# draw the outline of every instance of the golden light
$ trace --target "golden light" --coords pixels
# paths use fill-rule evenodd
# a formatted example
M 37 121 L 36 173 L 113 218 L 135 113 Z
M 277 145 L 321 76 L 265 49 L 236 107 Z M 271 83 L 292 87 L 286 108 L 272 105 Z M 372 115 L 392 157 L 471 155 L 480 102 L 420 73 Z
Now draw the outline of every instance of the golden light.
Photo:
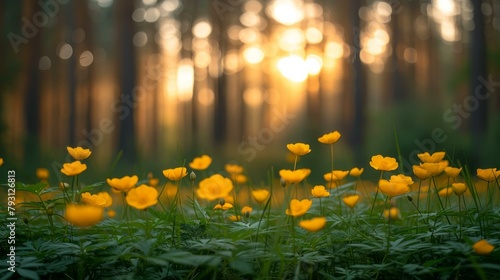
M 453 20 L 445 20 L 441 22 L 441 24 L 440 29 L 442 38 L 447 41 L 451 42 L 456 41 L 459 39 L 459 34 L 457 29 Z
M 404 58 L 406 62 L 411 63 L 416 63 L 418 60 L 417 50 L 414 48 L 407 47 L 409 48 L 405 48 L 404 53 Z
M 305 45 L 306 41 L 305 40 L 305 35 L 302 29 L 296 28 L 291 28 L 286 30 L 285 30 L 279 40 L 279 47 L 283 50 L 288 51 L 292 51 L 298 49 L 302 49 Z
M 246 47 L 243 52 L 243 56 L 246 61 L 251 64 L 257 64 L 261 62 L 264 58 L 264 53 L 262 49 L 258 46 L 248 46 L 250 47 Z
M 323 35 L 322 33 L 318 28 L 314 27 L 310 27 L 306 29 L 306 33 L 305 35 L 308 43 L 312 44 L 316 44 L 321 43 L 321 42 L 323 39 Z
M 212 27 L 208 21 L 204 20 L 200 20 L 193 25 L 192 30 L 193 35 L 198 38 L 206 38 L 210 35 L 212 31 Z
M 335 41 L 330 41 L 325 44 L 325 49 L 324 51 L 326 56 L 330 58 L 336 59 L 341 58 L 344 54 L 344 49 L 341 43 L 339 43 Z
M 278 22 L 284 25 L 292 25 L 296 23 L 301 22 L 304 18 L 304 14 L 302 1 L 296 0 L 275 0 L 267 7 L 266 11 L 270 17 L 274 19 Z
M 263 102 L 263 95 L 261 89 L 257 87 L 253 87 L 245 90 L 243 94 L 243 99 L 246 104 L 251 107 L 259 107 Z
M 446 17 L 448 17 L 456 15 L 458 11 L 458 9 L 454 1 L 455 0 L 433 0 L 432 2 L 434 7 L 435 7 L 440 14 Z
M 180 61 L 177 72 L 177 96 L 180 101 L 191 101 L 193 93 L 194 77 L 194 73 L 193 62 L 189 59 L 185 58 Z
M 241 62 L 239 54 L 237 50 L 229 50 L 223 58 L 223 62 L 224 70 L 226 74 L 233 74 L 242 69 L 243 63 Z
M 278 60 L 277 67 L 280 73 L 286 78 L 291 81 L 296 82 L 302 82 L 306 80 L 308 76 L 307 65 L 303 58 L 299 56 L 295 55 L 289 55 L 291 56 L 284 57 Z
M 212 90 L 208 88 L 203 88 L 198 92 L 197 97 L 199 103 L 205 106 L 209 106 L 213 104 L 214 100 L 214 94 Z
M 246 26 L 247 27 L 257 27 L 260 25 L 261 21 L 261 19 L 259 15 L 255 13 L 250 12 L 246 12 L 242 14 L 239 19 L 242 25 Z
M 305 61 L 308 73 L 311 75 L 318 75 L 321 71 L 321 69 L 323 65 L 323 61 L 321 57 L 315 54 L 311 54 L 306 57 L 306 61 Z
M 244 9 L 246 12 L 259 13 L 262 9 L 262 5 L 259 1 L 255 0 L 248 0 L 244 5 Z
M 201 50 L 203 51 L 199 51 L 194 54 L 194 65 L 199 68 L 209 67 L 208 66 L 211 61 L 211 57 L 210 53 L 206 50 Z
M 256 43 L 261 41 L 261 35 L 259 31 L 257 29 L 253 28 L 244 28 L 240 30 L 239 29 L 238 37 L 240 41 L 246 44 Z

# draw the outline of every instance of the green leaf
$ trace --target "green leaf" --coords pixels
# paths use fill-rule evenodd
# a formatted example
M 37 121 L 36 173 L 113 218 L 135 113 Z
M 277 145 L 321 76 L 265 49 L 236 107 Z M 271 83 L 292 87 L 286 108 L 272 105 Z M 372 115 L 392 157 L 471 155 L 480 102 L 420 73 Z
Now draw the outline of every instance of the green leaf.
M 18 274 L 22 276 L 23 277 L 30 279 L 37 280 L 39 279 L 38 273 L 34 271 L 21 268 L 17 268 L 16 270 Z

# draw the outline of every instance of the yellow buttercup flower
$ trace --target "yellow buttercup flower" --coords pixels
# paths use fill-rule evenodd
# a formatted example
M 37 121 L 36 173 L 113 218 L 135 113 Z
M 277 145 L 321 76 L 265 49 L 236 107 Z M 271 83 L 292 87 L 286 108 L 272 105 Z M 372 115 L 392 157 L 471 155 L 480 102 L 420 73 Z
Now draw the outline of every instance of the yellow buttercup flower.
M 109 179 L 108 177 L 107 181 L 108 185 L 112 187 L 114 190 L 119 191 L 127 191 L 136 185 L 138 181 L 138 177 L 135 175 L 131 176 L 125 176 L 121 178 L 115 178 Z
M 226 178 L 219 174 L 215 174 L 199 182 L 199 187 L 196 191 L 197 195 L 201 198 L 211 201 L 228 196 L 231 191 L 232 191 L 233 187 L 232 181 L 230 179 Z
M 458 196 L 459 196 L 467 191 L 467 187 L 465 183 L 452 183 L 452 188 L 454 193 Z
M 310 232 L 316 232 L 320 230 L 325 227 L 326 222 L 326 218 L 324 217 L 318 217 L 308 220 L 302 220 L 299 222 L 299 226 L 304 229 Z
M 87 169 L 87 168 L 86 164 L 83 164 L 79 161 L 75 161 L 71 163 L 67 163 L 63 164 L 63 168 L 61 170 L 62 173 L 68 176 L 75 176 L 80 174 Z
M 308 144 L 300 143 L 297 143 L 293 144 L 287 144 L 287 147 L 290 152 L 297 156 L 302 156 L 307 154 L 310 152 L 311 152 L 310 146 Z
M 252 196 L 255 201 L 260 204 L 261 204 L 267 201 L 270 195 L 270 193 L 268 190 L 262 189 L 252 190 Z
M 159 179 L 154 177 L 153 173 L 151 172 L 150 171 L 147 175 L 148 181 L 148 185 L 154 187 L 158 186 L 159 182 Z
M 322 136 L 318 138 L 318 140 L 320 143 L 327 144 L 333 144 L 337 142 L 341 136 L 341 134 L 337 131 L 333 131 L 333 132 L 325 134 Z
M 195 170 L 204 170 L 208 168 L 212 162 L 212 158 L 210 156 L 206 155 L 203 155 L 199 157 L 195 157 L 189 164 L 189 167 Z
M 76 226 L 81 227 L 86 227 L 91 226 L 100 222 L 103 218 L 104 208 L 92 205 L 83 205 L 69 204 L 66 205 L 65 218 L 68 222 Z
M 105 207 L 106 208 L 111 206 L 113 202 L 112 198 L 109 194 L 108 192 L 99 192 L 97 195 L 105 200 L 105 204 L 101 207 Z
M 247 182 L 248 180 L 248 178 L 243 174 L 234 174 L 230 176 L 232 177 L 231 178 L 235 183 L 239 184 L 243 184 Z
M 343 202 L 349 207 L 352 208 L 356 205 L 359 200 L 360 196 L 358 195 L 350 195 L 343 198 Z
M 48 169 L 44 168 L 37 168 L 36 171 L 36 176 L 39 180 L 44 181 L 48 180 L 50 174 Z
M 492 168 L 482 169 L 478 168 L 477 171 L 477 177 L 487 182 L 495 181 L 500 175 L 500 169 L 498 172 L 496 168 Z
M 445 156 L 445 152 L 441 151 L 442 152 L 435 152 L 431 155 L 427 152 L 421 153 L 416 155 L 420 158 L 419 159 L 424 163 L 437 163 L 443 160 L 444 156 Z
M 158 201 L 158 191 L 154 188 L 143 184 L 135 188 L 133 188 L 127 193 L 126 200 L 127 204 L 137 209 L 142 210 L 152 206 L 156 205 Z
M 243 208 L 242 206 L 241 212 L 244 216 L 248 218 L 249 217 L 251 212 L 253 211 L 252 207 L 248 206 L 244 206 Z
M 296 199 L 292 199 L 289 206 L 289 209 L 286 210 L 286 214 L 295 217 L 301 216 L 303 215 L 311 208 L 312 204 L 312 200 L 306 199 L 304 199 L 300 201 Z
M 329 197 L 330 195 L 330 194 L 325 188 L 323 185 L 316 185 L 311 191 L 311 192 L 313 196 L 318 198 L 325 197 Z
M 431 176 L 437 176 L 443 172 L 445 167 L 447 166 L 447 160 L 446 162 L 430 163 L 421 163 L 420 166 L 430 172 Z
M 95 194 L 91 194 L 88 192 L 84 192 L 86 193 L 82 193 L 81 196 L 82 200 L 85 204 L 90 205 L 102 207 L 106 204 L 106 199 L 103 197 L 99 196 Z
M 241 216 L 237 215 L 239 216 L 234 215 L 230 215 L 229 217 L 228 215 L 229 220 L 231 220 L 233 222 L 237 222 L 241 221 Z
M 225 167 L 226 172 L 228 172 L 230 174 L 239 174 L 243 172 L 243 167 L 237 164 L 226 164 Z
M 4 159 L 2 158 L 0 158 L 0 168 L 4 163 Z
M 394 207 L 389 208 L 391 209 L 386 209 L 383 211 L 383 215 L 386 219 L 391 221 L 392 220 L 397 220 L 401 218 L 400 212 L 398 208 Z
M 447 197 L 451 195 L 454 191 L 452 188 L 453 187 L 446 187 L 438 191 L 438 195 L 442 197 Z
M 394 183 L 384 179 L 379 180 L 379 190 L 390 197 L 393 197 L 401 195 L 406 193 L 410 191 L 410 190 L 407 184 L 402 182 Z
M 339 181 L 345 178 L 349 173 L 349 171 L 335 170 L 331 171 L 333 172 L 325 173 L 324 176 L 323 176 L 326 181 Z
M 357 177 L 361 176 L 364 171 L 364 168 L 359 168 L 355 167 L 351 169 L 349 173 L 350 176 Z
M 408 185 L 410 185 L 414 183 L 411 177 L 403 175 L 404 174 L 401 174 L 397 175 L 392 175 L 390 178 L 390 182 L 393 183 L 402 183 Z
M 447 175 L 447 176 L 452 177 L 457 177 L 460 173 L 462 170 L 462 168 L 448 167 L 450 166 L 446 167 L 445 166 L 444 170 Z
M 370 166 L 377 170 L 382 171 L 392 171 L 398 168 L 398 164 L 395 158 L 389 157 L 384 157 L 381 155 L 376 155 L 371 157 Z
M 485 240 L 484 239 L 480 239 L 482 240 L 477 241 L 472 247 L 474 251 L 475 252 L 480 255 L 487 255 L 491 253 L 495 248 L 496 247 L 492 245 Z
M 279 171 L 280 178 L 281 177 L 287 183 L 291 184 L 296 183 L 298 183 L 302 181 L 310 174 L 310 170 L 304 169 L 291 170 L 283 169 Z
M 178 167 L 176 168 L 163 170 L 163 175 L 170 180 L 175 181 L 181 180 L 183 177 L 187 176 L 187 169 L 184 167 Z
M 218 204 L 217 203 L 213 209 L 214 210 L 227 210 L 233 208 L 233 205 L 230 203 L 226 202 L 225 204 L 224 202 L 224 205 Z
M 85 149 L 81 147 L 77 147 L 73 148 L 68 146 L 67 149 L 68 153 L 76 160 L 83 160 L 87 158 L 91 155 L 92 151 L 91 153 L 90 149 Z
M 419 165 L 413 165 L 413 173 L 421 180 L 425 180 L 431 176 L 432 175 L 431 172 Z

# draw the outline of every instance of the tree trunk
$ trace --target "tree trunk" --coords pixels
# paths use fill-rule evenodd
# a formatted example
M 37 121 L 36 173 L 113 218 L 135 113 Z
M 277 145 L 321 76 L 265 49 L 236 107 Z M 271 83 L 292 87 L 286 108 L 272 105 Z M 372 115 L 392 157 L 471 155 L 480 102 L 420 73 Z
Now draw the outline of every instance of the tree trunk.
M 118 138 L 118 149 L 123 152 L 123 160 L 130 163 L 136 162 L 136 153 L 134 129 L 134 108 L 137 106 L 133 96 L 133 90 L 135 86 L 136 74 L 134 44 L 133 46 L 134 23 L 132 19 L 132 14 L 134 10 L 134 1 L 129 0 L 127 1 L 115 1 L 116 14 L 117 44 L 116 49 L 118 53 L 116 64 L 117 68 L 119 88 L 120 93 L 118 106 L 116 108 L 118 118 L 120 126 Z

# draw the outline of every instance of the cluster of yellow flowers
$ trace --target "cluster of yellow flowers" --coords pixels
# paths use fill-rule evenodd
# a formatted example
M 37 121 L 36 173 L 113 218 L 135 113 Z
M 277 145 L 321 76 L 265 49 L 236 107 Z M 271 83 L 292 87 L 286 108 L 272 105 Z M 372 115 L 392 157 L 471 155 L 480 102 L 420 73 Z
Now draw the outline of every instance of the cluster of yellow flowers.
M 331 197 L 331 192 L 337 188 L 348 175 L 360 179 L 365 169 L 357 167 L 347 170 L 333 170 L 333 146 L 342 136 L 337 130 L 317 138 L 320 143 L 330 145 L 331 149 L 331 171 L 324 174 L 325 185 L 314 185 L 310 190 L 310 198 L 291 197 L 285 214 L 295 218 L 301 218 L 311 209 L 314 199 L 318 199 L 321 207 L 321 198 Z M 194 195 L 209 202 L 217 201 L 213 210 L 232 210 L 239 184 L 245 184 L 247 180 L 243 167 L 237 164 L 225 164 L 226 177 L 221 174 L 214 174 L 202 179 L 193 191 L 193 200 Z M 384 172 L 394 172 L 400 166 L 395 158 L 374 154 L 368 164 L 375 170 L 380 171 L 380 178 L 377 184 L 374 205 L 379 192 L 386 196 L 386 203 L 382 214 L 388 221 L 401 219 L 401 213 L 392 201 L 394 198 L 411 193 L 411 187 L 414 183 L 412 177 L 397 173 L 384 178 Z M 109 192 L 102 191 L 94 194 L 87 192 L 72 198 L 68 195 L 65 216 L 66 220 L 71 224 L 82 227 L 92 226 L 104 219 L 104 209 L 112 207 L 113 199 Z M 421 163 L 412 167 L 413 174 L 421 181 L 438 176 L 444 172 L 451 182 L 435 192 L 440 196 L 448 196 L 454 193 L 459 196 L 465 193 L 468 189 L 467 185 L 458 178 L 463 168 L 451 167 L 445 157 L 445 152 L 424 153 L 418 154 Z M 137 186 L 139 179 L 137 175 L 129 175 L 118 178 L 107 178 L 106 181 L 114 193 L 121 193 L 127 205 L 139 210 L 144 210 L 157 204 L 161 194 L 156 187 L 160 181 L 150 173 L 148 177 L 148 183 Z M 298 158 L 311 153 L 310 145 L 303 143 L 292 143 L 287 145 L 287 149 L 295 158 L 293 169 L 279 169 L 280 183 L 285 187 L 289 185 L 296 186 L 310 176 L 311 168 L 297 168 Z M 87 165 L 81 162 L 92 154 L 91 150 L 80 147 L 66 147 L 74 162 L 65 163 L 60 170 L 62 174 L 77 179 L 79 175 L 87 169 Z M 196 175 L 193 171 L 207 170 L 212 163 L 212 158 L 206 154 L 193 159 L 188 165 L 192 171 L 188 178 L 194 183 Z M 313 217 L 309 219 L 301 219 L 298 224 L 303 229 L 313 232 L 321 230 L 327 223 L 327 217 Z M 176 183 L 176 193 L 182 179 L 189 175 L 186 167 L 182 166 L 163 170 L 164 177 Z M 355 188 L 344 193 L 337 198 L 353 210 L 361 198 L 354 183 Z M 500 176 L 500 171 L 495 168 L 477 169 L 477 177 L 486 182 L 496 181 Z M 255 202 L 261 205 L 270 202 L 271 192 L 263 187 L 249 192 Z M 244 206 L 234 213 L 242 214 L 226 216 L 233 221 L 240 221 L 242 217 L 248 218 L 253 210 L 251 206 Z M 483 240 L 474 245 L 474 250 L 479 254 L 487 254 L 495 248 Z M 43 182 L 49 179 L 49 171 L 44 168 L 38 168 L 35 175 Z M 108 210 L 107 215 L 112 218 L 116 213 L 112 210 Z M 4 159 L 0 158 L 0 167 Z

